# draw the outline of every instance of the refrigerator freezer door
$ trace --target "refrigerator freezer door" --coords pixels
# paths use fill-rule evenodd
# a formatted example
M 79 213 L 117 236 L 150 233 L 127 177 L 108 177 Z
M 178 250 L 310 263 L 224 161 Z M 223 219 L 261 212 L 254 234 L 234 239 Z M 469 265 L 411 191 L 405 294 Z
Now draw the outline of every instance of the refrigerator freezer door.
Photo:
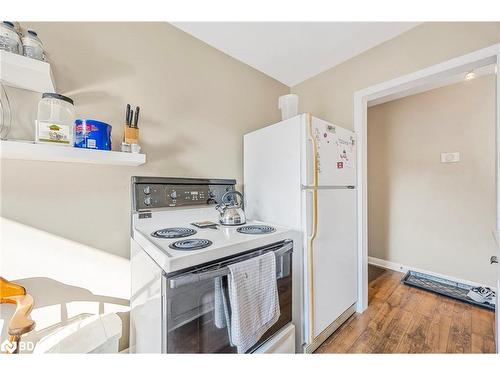
M 351 131 L 316 118 L 312 117 L 307 129 L 306 158 L 305 185 L 310 186 L 314 185 L 313 173 L 314 169 L 314 162 L 317 162 L 317 186 L 356 186 L 356 156 L 355 133 Z
M 315 191 L 317 204 L 316 214 L 310 208 L 310 201 L 307 197 L 311 194 L 311 190 L 304 191 L 306 210 L 306 215 L 313 213 L 313 225 L 309 225 L 308 232 L 308 237 L 313 238 L 312 245 L 308 250 L 310 257 L 306 268 L 308 284 L 308 309 L 310 316 L 308 320 L 313 326 L 308 328 L 313 332 L 312 340 L 319 335 L 357 301 L 357 256 L 356 233 L 356 190 L 348 189 L 319 189 Z

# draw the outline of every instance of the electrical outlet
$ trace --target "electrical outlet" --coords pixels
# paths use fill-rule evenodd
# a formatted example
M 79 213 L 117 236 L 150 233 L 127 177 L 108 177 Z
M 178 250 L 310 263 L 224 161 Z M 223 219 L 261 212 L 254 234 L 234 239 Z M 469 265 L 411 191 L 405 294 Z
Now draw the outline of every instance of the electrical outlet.
M 460 160 L 460 153 L 458 152 L 453 152 L 451 153 L 441 153 L 441 162 L 444 163 L 450 163 L 459 162 Z

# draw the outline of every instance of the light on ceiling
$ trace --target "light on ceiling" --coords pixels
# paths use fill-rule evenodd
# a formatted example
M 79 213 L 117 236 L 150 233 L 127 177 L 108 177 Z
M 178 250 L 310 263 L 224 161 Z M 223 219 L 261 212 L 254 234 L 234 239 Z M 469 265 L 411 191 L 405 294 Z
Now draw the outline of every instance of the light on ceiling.
M 464 79 L 467 80 L 471 80 L 475 78 L 476 76 L 476 74 L 472 70 L 468 72 L 465 75 Z

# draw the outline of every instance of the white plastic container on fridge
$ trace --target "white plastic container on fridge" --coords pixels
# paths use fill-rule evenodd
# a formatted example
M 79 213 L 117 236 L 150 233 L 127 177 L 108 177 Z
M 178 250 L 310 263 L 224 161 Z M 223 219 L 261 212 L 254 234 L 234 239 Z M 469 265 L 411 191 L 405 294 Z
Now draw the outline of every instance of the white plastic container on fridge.
M 282 120 L 286 120 L 295 116 L 298 114 L 298 95 L 294 94 L 287 94 L 289 95 L 284 95 L 280 97 L 279 98 L 279 102 L 278 107 L 281 111 L 282 115 Z

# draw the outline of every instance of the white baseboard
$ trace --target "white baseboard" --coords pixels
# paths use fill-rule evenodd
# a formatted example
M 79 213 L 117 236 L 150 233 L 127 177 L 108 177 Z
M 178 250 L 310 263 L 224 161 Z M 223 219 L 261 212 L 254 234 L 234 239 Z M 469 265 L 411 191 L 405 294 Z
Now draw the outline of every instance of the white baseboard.
M 368 259 L 368 263 L 379 267 L 403 273 L 405 273 L 409 270 L 427 274 L 433 276 L 447 279 L 458 283 L 467 284 L 473 286 L 485 286 L 484 284 L 480 284 L 469 280 L 461 279 L 447 275 L 441 274 L 427 270 L 422 269 L 397 263 L 369 256 Z M 489 286 L 493 290 L 497 289 L 493 287 Z
M 368 263 L 379 267 L 395 271 L 404 273 L 408 271 L 408 267 L 398 263 L 392 262 L 386 260 L 368 256 Z

